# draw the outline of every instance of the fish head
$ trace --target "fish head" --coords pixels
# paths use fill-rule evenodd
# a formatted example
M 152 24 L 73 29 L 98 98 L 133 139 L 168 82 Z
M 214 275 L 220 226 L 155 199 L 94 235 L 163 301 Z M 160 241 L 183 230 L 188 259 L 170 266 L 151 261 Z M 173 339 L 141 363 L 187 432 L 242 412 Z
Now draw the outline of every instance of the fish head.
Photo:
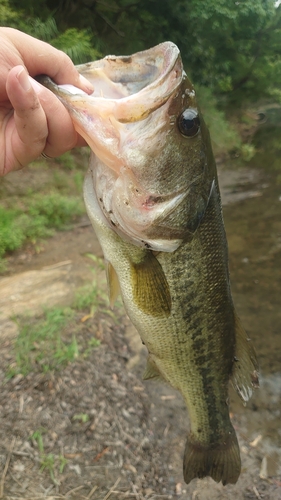
M 206 209 L 216 174 L 208 131 L 198 109 L 195 91 L 184 70 L 179 50 L 173 42 L 165 42 L 148 50 L 129 56 L 108 56 L 101 60 L 78 66 L 78 71 L 92 83 L 95 90 L 90 96 L 74 86 L 58 85 L 46 78 L 40 81 L 55 93 L 68 109 L 77 132 L 84 137 L 92 150 L 91 165 L 91 180 L 100 206 L 109 224 L 119 235 L 137 245 L 157 251 L 173 251 L 184 241 L 192 237 L 201 221 Z

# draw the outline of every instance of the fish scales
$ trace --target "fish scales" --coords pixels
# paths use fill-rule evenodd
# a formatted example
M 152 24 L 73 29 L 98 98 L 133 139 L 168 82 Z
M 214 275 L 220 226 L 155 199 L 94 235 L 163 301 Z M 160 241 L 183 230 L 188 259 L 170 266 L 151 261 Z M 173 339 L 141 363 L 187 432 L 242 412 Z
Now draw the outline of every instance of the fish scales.
M 170 262 L 162 254 L 158 257 L 168 281 L 174 302 L 174 308 L 172 312 L 174 319 L 174 335 L 168 349 L 174 348 L 177 361 L 174 366 L 182 366 L 181 381 L 179 387 L 189 406 L 188 400 L 191 396 L 191 388 L 194 389 L 193 397 L 198 400 L 198 389 L 209 388 L 205 392 L 207 400 L 211 401 L 211 405 L 205 404 L 210 419 L 214 419 L 214 415 L 219 414 L 214 407 L 221 407 L 226 408 L 227 388 L 233 361 L 235 345 L 233 322 L 229 320 L 232 312 L 229 300 L 229 282 L 225 279 L 226 273 L 218 272 L 217 266 L 221 267 L 224 261 L 218 253 L 224 253 L 219 225 L 212 223 L 214 219 L 213 214 L 217 207 L 211 198 L 205 217 L 191 243 L 183 244 L 174 254 L 169 254 Z M 217 426 L 208 426 L 208 432 L 217 430 Z M 220 324 L 221 336 L 216 335 Z M 230 309 L 229 316 L 225 314 L 226 308 Z M 211 263 L 215 260 L 218 265 L 214 267 Z M 217 281 L 217 276 L 224 277 L 221 281 Z M 215 377 L 217 384 L 211 384 Z M 184 343 L 184 349 L 178 348 Z M 215 191 L 212 199 L 217 195 Z M 203 416 L 206 412 L 199 412 Z M 224 394 L 221 387 L 224 386 Z
M 214 447 L 224 460 L 223 448 L 229 449 L 229 435 L 237 446 L 234 430 L 230 422 L 227 403 L 228 393 L 228 384 L 234 356 L 234 329 L 231 321 L 225 321 L 224 307 L 216 307 L 216 301 L 229 293 L 229 283 L 225 279 L 208 288 L 208 280 L 202 280 L 202 276 L 209 277 L 209 268 L 214 253 L 218 252 L 215 243 L 221 243 L 222 233 L 218 225 L 212 222 L 213 212 L 218 212 L 215 201 L 216 191 L 215 189 L 205 217 L 192 242 L 182 245 L 175 253 L 158 254 L 157 259 L 162 266 L 173 298 L 171 312 L 168 317 L 164 315 L 145 314 L 131 300 L 134 285 L 131 273 L 131 263 L 143 259 L 143 253 L 151 251 L 140 249 L 123 241 L 113 232 L 97 224 L 97 217 L 92 221 L 107 260 L 111 263 L 117 273 L 124 303 L 129 316 L 134 318 L 134 323 L 149 352 L 148 368 L 144 378 L 162 378 L 182 393 L 188 408 L 191 424 L 191 434 L 196 446 L 209 449 Z M 196 469 L 196 474 L 192 476 L 193 467 L 188 467 L 185 477 L 188 481 L 195 477 L 203 477 L 207 473 L 217 478 L 213 463 L 203 465 L 201 471 L 202 457 Z M 224 472 L 218 475 L 223 482 L 236 482 L 240 471 L 239 447 L 235 448 L 234 464 L 227 476 Z M 211 253 L 202 254 L 207 240 L 203 237 L 206 231 L 212 233 L 209 242 L 212 246 Z M 226 339 L 216 335 L 221 322 Z M 184 294 L 185 301 L 177 300 Z M 94 193 L 90 193 L 91 203 Z M 100 209 L 96 205 L 95 214 Z M 201 310 L 206 308 L 206 314 Z M 221 319 L 217 320 L 220 312 Z M 229 302 L 225 300 L 226 307 Z M 206 294 L 206 286 L 209 290 Z
M 163 379 L 181 392 L 187 406 L 190 424 L 183 460 L 184 479 L 188 483 L 194 478 L 210 476 L 216 481 L 224 484 L 236 482 L 240 474 L 241 464 L 237 438 L 229 417 L 228 400 L 228 388 L 230 379 L 243 401 L 247 401 L 258 382 L 256 357 L 251 343 L 241 325 L 234 308 L 231 293 L 228 268 L 228 255 L 215 162 L 213 157 L 209 134 L 197 105 L 195 92 L 183 69 L 179 50 L 172 42 L 166 42 L 151 49 L 125 57 L 112 56 L 78 67 L 79 72 L 91 81 L 96 90 L 90 96 L 71 86 L 58 86 L 48 78 L 41 76 L 40 81 L 55 93 L 68 109 L 76 129 L 85 139 L 92 149 L 90 165 L 84 184 L 84 199 L 89 216 L 104 253 L 111 305 L 120 291 L 127 312 L 148 350 L 148 360 L 143 379 Z

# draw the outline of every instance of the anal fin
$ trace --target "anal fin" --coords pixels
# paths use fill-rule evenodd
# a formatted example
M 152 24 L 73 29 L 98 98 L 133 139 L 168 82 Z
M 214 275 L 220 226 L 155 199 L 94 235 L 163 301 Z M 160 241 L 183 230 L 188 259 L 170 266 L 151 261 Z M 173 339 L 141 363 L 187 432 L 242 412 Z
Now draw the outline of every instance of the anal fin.
M 157 367 L 150 357 L 148 357 L 147 362 L 147 364 L 145 370 L 143 374 L 143 380 L 147 380 L 152 379 L 157 380 L 155 379 L 162 380 L 163 380 L 163 378 Z
M 248 401 L 253 393 L 253 388 L 254 388 L 259 386 L 258 375 L 258 364 L 254 348 L 251 341 L 247 336 L 236 313 L 235 314 L 236 346 L 231 381 L 235 389 L 244 402 Z

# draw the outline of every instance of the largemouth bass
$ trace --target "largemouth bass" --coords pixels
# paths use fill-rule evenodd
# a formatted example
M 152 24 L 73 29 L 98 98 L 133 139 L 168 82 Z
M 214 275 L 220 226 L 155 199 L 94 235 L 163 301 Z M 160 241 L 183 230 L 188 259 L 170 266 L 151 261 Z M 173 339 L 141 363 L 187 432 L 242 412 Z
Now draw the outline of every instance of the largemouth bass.
M 257 385 L 257 362 L 253 348 L 236 315 L 231 295 L 228 266 L 228 253 L 216 169 L 208 131 L 198 108 L 194 89 L 184 71 L 178 48 L 172 42 L 165 42 L 149 50 L 125 57 L 108 56 L 101 60 L 79 66 L 79 70 L 96 88 L 90 96 L 71 86 L 57 86 L 44 76 L 40 81 L 51 89 L 63 102 L 71 115 L 76 129 L 85 139 L 92 149 L 91 164 L 84 183 L 84 197 L 88 213 L 104 253 L 111 304 L 120 290 L 127 313 L 148 349 L 148 360 L 143 379 L 158 378 L 164 380 L 180 391 L 187 405 L 190 421 L 190 428 L 184 453 L 183 474 L 187 484 L 194 478 L 210 476 L 216 481 L 224 484 L 237 482 L 241 469 L 240 454 L 236 435 L 229 416 L 228 401 L 228 387 L 230 378 L 243 401 L 247 401 L 251 395 L 253 385 Z

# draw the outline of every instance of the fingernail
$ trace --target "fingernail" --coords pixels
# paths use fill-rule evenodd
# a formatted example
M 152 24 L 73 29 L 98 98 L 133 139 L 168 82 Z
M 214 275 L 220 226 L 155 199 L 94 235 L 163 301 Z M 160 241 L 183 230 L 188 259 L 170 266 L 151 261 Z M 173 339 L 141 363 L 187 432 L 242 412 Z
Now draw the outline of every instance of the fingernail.
M 80 83 L 81 81 L 81 86 L 85 88 L 91 93 L 95 92 L 94 91 L 94 87 L 93 86 L 84 76 L 80 75 L 79 74 Z
M 35 80 L 31 77 L 30 76 L 28 77 L 31 85 L 34 91 L 38 94 L 41 90 L 42 88 L 40 84 Z
M 22 69 L 18 72 L 17 77 L 20 84 L 24 91 L 29 91 L 31 87 L 30 80 L 29 82 L 29 77 L 24 67 L 22 67 Z

